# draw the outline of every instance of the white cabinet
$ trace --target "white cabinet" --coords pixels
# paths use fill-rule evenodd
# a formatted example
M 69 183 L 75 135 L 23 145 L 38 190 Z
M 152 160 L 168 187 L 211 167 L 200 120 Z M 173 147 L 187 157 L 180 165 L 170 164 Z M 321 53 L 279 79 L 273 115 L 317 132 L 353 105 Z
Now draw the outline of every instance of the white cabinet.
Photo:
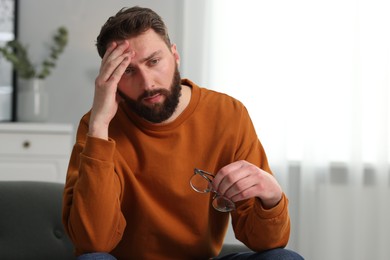
M 7 180 L 32 180 L 64 183 L 65 181 L 67 168 L 73 143 L 73 129 L 72 125 L 65 124 L 27 123 L 0 123 L 0 181 Z

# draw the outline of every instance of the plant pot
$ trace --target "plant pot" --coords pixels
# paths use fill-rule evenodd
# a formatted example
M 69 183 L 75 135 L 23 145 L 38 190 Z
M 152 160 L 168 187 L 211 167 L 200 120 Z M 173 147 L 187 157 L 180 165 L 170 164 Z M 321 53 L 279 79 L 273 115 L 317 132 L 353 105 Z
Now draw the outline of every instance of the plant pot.
M 17 117 L 17 121 L 22 122 L 43 122 L 47 121 L 48 117 L 48 107 L 49 99 L 48 94 L 45 88 L 44 80 L 35 78 L 34 79 L 26 80 L 18 79 L 17 103 L 16 110 Z

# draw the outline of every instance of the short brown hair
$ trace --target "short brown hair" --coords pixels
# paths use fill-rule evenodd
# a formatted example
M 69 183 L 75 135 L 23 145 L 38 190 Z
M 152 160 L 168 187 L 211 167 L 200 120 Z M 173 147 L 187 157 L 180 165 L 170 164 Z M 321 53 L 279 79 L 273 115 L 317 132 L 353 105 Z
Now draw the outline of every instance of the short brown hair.
M 96 43 L 97 49 L 99 54 L 103 59 L 108 43 L 115 40 L 124 40 L 141 34 L 149 29 L 153 29 L 162 39 L 170 48 L 171 44 L 167 28 L 161 17 L 151 9 L 136 6 L 129 8 L 122 8 L 115 16 L 111 16 L 102 27 Z

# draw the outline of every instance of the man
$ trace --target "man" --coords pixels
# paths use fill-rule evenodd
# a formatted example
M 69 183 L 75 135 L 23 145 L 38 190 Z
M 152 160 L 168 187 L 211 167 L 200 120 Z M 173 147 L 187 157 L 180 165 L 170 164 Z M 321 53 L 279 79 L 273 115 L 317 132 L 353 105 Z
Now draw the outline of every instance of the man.
M 81 259 L 145 259 L 208 259 L 217 255 L 221 248 L 228 223 L 230 212 L 236 237 L 258 254 L 253 252 L 243 255 L 247 257 L 285 255 L 293 259 L 301 259 L 299 255 L 283 248 L 289 240 L 290 224 L 287 206 L 288 201 L 271 172 L 263 149 L 258 139 L 246 109 L 240 102 L 226 95 L 202 88 L 187 79 L 181 80 L 178 68 L 180 58 L 175 45 L 170 43 L 166 27 L 161 18 L 155 12 L 146 8 L 134 7 L 121 10 L 104 24 L 97 39 L 97 48 L 102 60 L 100 71 L 95 82 L 95 92 L 92 110 L 81 119 L 69 165 L 63 201 L 63 223 L 75 246 L 76 255 Z M 196 180 L 200 176 L 200 182 L 206 181 L 205 190 L 199 190 Z M 207 172 L 216 173 L 214 177 Z M 195 191 L 209 192 L 202 194 Z

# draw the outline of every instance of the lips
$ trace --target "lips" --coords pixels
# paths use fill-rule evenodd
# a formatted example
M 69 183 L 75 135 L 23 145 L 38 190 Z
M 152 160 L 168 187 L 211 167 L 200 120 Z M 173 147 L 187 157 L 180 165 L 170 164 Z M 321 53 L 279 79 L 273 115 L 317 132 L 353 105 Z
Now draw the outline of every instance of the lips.
M 158 102 L 161 101 L 163 95 L 159 93 L 157 93 L 151 96 L 146 97 L 142 100 L 146 103 L 153 104 Z

